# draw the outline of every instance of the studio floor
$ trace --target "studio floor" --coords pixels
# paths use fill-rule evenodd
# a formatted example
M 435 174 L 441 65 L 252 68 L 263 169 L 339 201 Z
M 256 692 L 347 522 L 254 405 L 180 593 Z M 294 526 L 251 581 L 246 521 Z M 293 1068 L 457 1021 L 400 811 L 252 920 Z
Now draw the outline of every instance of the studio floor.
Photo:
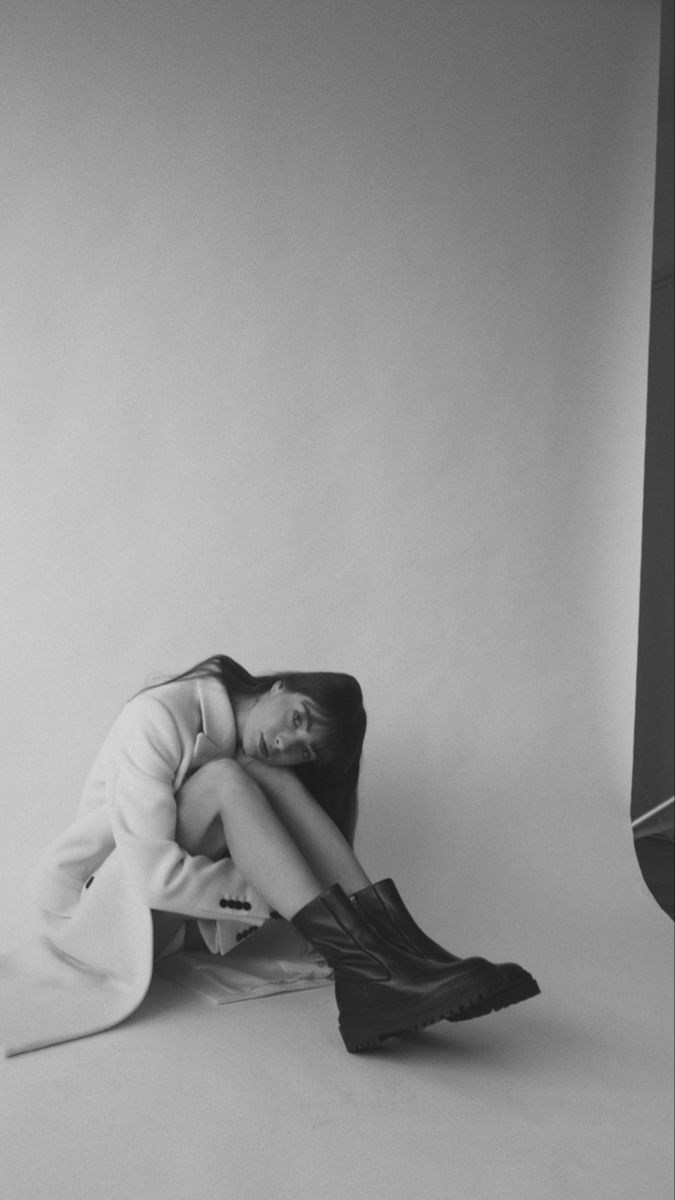
M 597 955 L 587 931 L 579 933 L 579 953 L 541 966 L 542 995 L 513 1009 L 462 1025 L 444 1025 L 391 1042 L 369 1055 L 347 1055 L 338 1034 L 331 986 L 217 1007 L 157 975 L 144 1005 L 129 1021 L 107 1033 L 3 1061 L 0 1068 L 3 1200 L 213 1200 L 232 1195 L 248 1200 L 449 1200 L 667 1200 L 672 1194 L 672 1062 L 669 1033 L 672 1000 L 669 921 L 645 895 L 644 919 L 655 922 L 653 945 L 630 960 L 612 952 L 622 939 L 613 927 L 595 931 L 605 948 Z

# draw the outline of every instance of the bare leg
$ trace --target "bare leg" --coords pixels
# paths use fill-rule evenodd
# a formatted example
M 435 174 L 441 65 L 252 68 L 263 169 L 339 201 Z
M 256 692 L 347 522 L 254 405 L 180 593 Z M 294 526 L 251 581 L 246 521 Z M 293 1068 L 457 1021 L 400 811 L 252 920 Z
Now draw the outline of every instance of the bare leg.
M 289 832 L 325 890 L 337 882 L 349 896 L 367 886 L 371 882 L 341 832 L 310 794 L 292 771 L 268 766 L 255 760 L 243 759 L 241 764 L 249 775 L 253 777 L 262 788 L 275 812 Z
M 284 917 L 289 919 L 324 889 L 290 834 L 278 817 L 258 783 L 233 760 L 219 759 L 203 767 L 192 776 L 178 794 L 177 842 L 190 852 L 211 852 L 210 856 L 219 857 L 225 845 L 247 881 Z

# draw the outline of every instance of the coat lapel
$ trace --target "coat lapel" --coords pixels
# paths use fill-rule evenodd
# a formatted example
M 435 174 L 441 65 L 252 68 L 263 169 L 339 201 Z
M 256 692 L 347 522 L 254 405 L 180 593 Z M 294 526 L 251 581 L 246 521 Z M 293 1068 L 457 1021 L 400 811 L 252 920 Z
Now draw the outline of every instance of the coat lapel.
M 224 756 L 224 751 L 215 743 L 208 738 L 204 733 L 200 732 L 197 736 L 189 770 L 189 775 L 193 773 L 201 767 L 216 758 Z
M 198 680 L 198 692 L 201 711 L 202 730 L 198 733 L 195 743 L 190 770 L 192 772 L 217 757 L 233 757 L 236 750 L 236 727 L 231 704 L 222 684 L 215 678 L 209 677 Z

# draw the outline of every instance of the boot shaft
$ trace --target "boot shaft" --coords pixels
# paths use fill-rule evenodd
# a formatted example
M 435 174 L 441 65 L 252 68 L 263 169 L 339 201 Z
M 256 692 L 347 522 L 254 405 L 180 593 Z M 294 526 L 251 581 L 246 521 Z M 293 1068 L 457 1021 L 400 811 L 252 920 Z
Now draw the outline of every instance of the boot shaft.
M 410 953 L 422 954 L 425 958 L 441 962 L 459 962 L 460 958 L 433 942 L 416 923 L 403 901 L 391 877 L 370 885 L 358 892 L 351 898 L 360 913 L 386 937 L 396 945 Z
M 335 885 L 305 906 L 292 918 L 292 922 L 307 939 L 319 950 L 336 974 L 336 979 L 362 981 L 365 975 L 367 979 L 386 981 L 391 977 L 391 972 L 378 954 L 377 940 L 339 885 Z
M 402 944 L 383 921 L 380 926 L 363 915 L 357 903 L 351 902 L 339 885 L 335 885 L 305 906 L 292 918 L 292 922 L 308 940 L 316 946 L 335 972 L 336 989 L 353 982 L 360 986 L 386 984 L 395 978 L 399 987 L 410 989 L 436 985 L 453 970 L 461 974 L 463 970 L 487 966 L 485 960 L 476 958 L 446 962 L 426 958 L 413 946 Z

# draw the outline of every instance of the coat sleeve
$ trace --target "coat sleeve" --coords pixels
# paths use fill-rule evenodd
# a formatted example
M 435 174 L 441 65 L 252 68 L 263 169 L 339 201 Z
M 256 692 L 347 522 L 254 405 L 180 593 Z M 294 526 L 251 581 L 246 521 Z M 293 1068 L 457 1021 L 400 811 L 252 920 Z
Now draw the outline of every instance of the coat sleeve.
M 109 736 L 105 753 L 108 799 L 114 836 L 128 875 L 137 891 L 149 907 L 199 918 L 228 918 L 252 924 L 265 920 L 271 911 L 266 903 L 247 883 L 232 860 L 214 862 L 205 856 L 191 856 L 175 842 L 177 811 L 175 796 L 176 773 L 186 750 L 178 726 L 168 707 L 151 693 L 142 693 L 126 705 Z

